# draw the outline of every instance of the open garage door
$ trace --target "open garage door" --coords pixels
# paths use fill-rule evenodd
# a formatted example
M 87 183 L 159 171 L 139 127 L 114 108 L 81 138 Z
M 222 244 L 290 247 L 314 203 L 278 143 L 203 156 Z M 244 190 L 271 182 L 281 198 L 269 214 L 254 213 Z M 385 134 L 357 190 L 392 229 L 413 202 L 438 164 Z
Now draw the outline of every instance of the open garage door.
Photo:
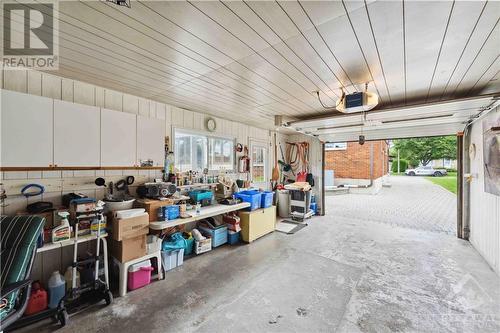
M 464 229 L 462 209 L 464 203 L 463 176 L 464 150 L 463 132 L 467 124 L 477 118 L 484 112 L 494 107 L 498 100 L 493 96 L 483 96 L 483 97 L 463 99 L 447 102 L 418 105 L 409 107 L 386 109 L 362 113 L 346 114 L 336 114 L 331 116 L 298 121 L 287 123 L 288 127 L 301 133 L 317 137 L 328 146 L 329 143 L 349 142 L 354 143 L 360 140 L 361 135 L 367 142 L 366 146 L 373 146 L 374 142 L 392 139 L 432 137 L 436 136 L 453 135 L 457 136 L 457 227 L 457 235 L 461 238 L 467 238 L 467 233 Z M 325 166 L 323 166 L 325 178 L 327 176 Z M 323 208 L 327 206 L 323 201 Z M 324 184 L 328 185 L 326 178 Z
M 484 97 L 463 99 L 440 103 L 424 104 L 413 106 L 369 111 L 364 113 L 344 114 L 337 113 L 332 116 L 296 121 L 288 123 L 288 127 L 302 133 L 317 136 L 321 141 L 328 142 L 357 141 L 360 135 L 364 135 L 366 140 L 380 140 L 396 138 L 425 137 L 431 136 L 452 135 L 463 131 L 467 122 L 492 107 L 496 100 L 494 96 L 489 95 Z

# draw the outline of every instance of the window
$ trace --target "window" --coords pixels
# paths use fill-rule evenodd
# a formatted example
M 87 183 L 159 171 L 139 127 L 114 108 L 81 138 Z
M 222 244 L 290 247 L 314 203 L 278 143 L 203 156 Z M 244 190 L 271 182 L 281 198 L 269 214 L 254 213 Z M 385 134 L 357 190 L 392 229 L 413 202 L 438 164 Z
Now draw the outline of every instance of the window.
M 190 170 L 201 171 L 206 168 L 210 170 L 217 170 L 224 169 L 230 171 L 234 169 L 234 140 L 204 135 L 181 130 L 175 130 L 175 145 L 174 149 L 175 163 L 175 167 L 180 171 L 186 171 Z
M 234 159 L 234 141 L 229 139 L 210 137 L 209 140 L 209 164 L 211 170 L 221 170 L 219 169 L 231 170 L 233 169 Z
M 325 150 L 346 150 L 347 148 L 347 142 L 338 142 L 336 143 L 326 143 L 325 146 Z
M 256 145 L 252 145 L 252 171 L 251 169 L 252 177 L 252 181 L 255 183 L 266 183 L 266 160 L 267 150 L 264 146 Z

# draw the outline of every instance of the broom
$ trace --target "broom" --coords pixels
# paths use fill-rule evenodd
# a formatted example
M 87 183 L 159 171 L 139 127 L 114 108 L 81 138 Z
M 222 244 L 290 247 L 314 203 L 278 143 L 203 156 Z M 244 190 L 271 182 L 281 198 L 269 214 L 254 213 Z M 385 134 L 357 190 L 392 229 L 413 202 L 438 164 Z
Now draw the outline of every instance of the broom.
M 277 149 L 276 132 L 274 135 L 274 159 L 275 165 L 273 168 L 272 172 L 272 176 L 271 180 L 273 183 L 277 183 L 279 179 L 279 172 L 277 156 Z

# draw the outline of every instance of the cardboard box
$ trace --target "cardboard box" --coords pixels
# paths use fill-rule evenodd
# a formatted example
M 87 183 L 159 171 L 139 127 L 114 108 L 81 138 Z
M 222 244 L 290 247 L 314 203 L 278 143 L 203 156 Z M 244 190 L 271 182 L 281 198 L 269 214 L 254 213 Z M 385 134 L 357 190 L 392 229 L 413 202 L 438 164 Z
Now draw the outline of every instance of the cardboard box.
M 112 225 L 112 235 L 114 240 L 119 241 L 132 238 L 143 235 L 146 235 L 149 231 L 149 217 L 147 213 L 143 215 L 124 219 L 118 219 L 114 218 Z
M 174 204 L 174 201 L 171 199 L 162 200 L 146 199 L 137 199 L 135 205 L 140 208 L 144 208 L 147 214 L 148 212 L 149 216 L 149 221 L 151 222 L 158 221 L 158 209 L 164 206 L 169 206 Z
M 32 214 L 25 211 L 20 211 L 15 213 L 17 214 L 15 215 L 32 215 L 39 216 L 46 219 L 45 220 L 44 229 L 50 229 L 59 224 L 59 219 L 57 223 L 54 222 L 55 211 L 52 211 L 42 213 Z
M 147 254 L 147 248 L 146 243 L 147 237 L 146 235 L 142 235 L 137 237 L 127 239 L 120 241 L 112 240 L 111 245 L 111 250 L 112 256 L 122 263 L 142 257 Z

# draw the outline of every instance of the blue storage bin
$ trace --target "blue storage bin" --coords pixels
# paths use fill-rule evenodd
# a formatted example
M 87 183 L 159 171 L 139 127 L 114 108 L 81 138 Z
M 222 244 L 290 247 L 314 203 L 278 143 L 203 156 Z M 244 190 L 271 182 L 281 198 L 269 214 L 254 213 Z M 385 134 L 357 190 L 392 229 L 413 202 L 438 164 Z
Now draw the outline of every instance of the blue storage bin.
M 212 240 L 212 248 L 217 247 L 224 244 L 228 242 L 228 237 L 227 228 L 226 226 L 222 226 L 215 229 L 212 229 L 204 227 L 198 227 L 198 229 L 202 234 L 211 238 Z
M 249 190 L 247 191 L 241 191 L 236 193 L 235 196 L 236 198 L 240 199 L 244 202 L 248 202 L 251 206 L 247 208 L 247 210 L 252 211 L 257 209 L 260 208 L 261 203 L 261 199 L 262 193 L 258 191 L 253 190 Z
M 265 192 L 261 192 L 261 208 L 267 208 L 271 206 L 272 206 L 273 200 L 274 192 L 270 191 L 263 191 Z
M 177 219 L 180 215 L 180 209 L 179 205 L 172 205 L 170 206 L 166 206 L 162 207 L 164 220 L 172 220 Z
M 211 190 L 194 190 L 189 192 L 189 196 L 195 203 L 204 200 L 211 200 L 213 196 L 213 194 Z
M 231 246 L 232 245 L 239 243 L 240 239 L 240 233 L 239 231 L 237 232 L 230 230 L 228 232 L 228 242 Z

